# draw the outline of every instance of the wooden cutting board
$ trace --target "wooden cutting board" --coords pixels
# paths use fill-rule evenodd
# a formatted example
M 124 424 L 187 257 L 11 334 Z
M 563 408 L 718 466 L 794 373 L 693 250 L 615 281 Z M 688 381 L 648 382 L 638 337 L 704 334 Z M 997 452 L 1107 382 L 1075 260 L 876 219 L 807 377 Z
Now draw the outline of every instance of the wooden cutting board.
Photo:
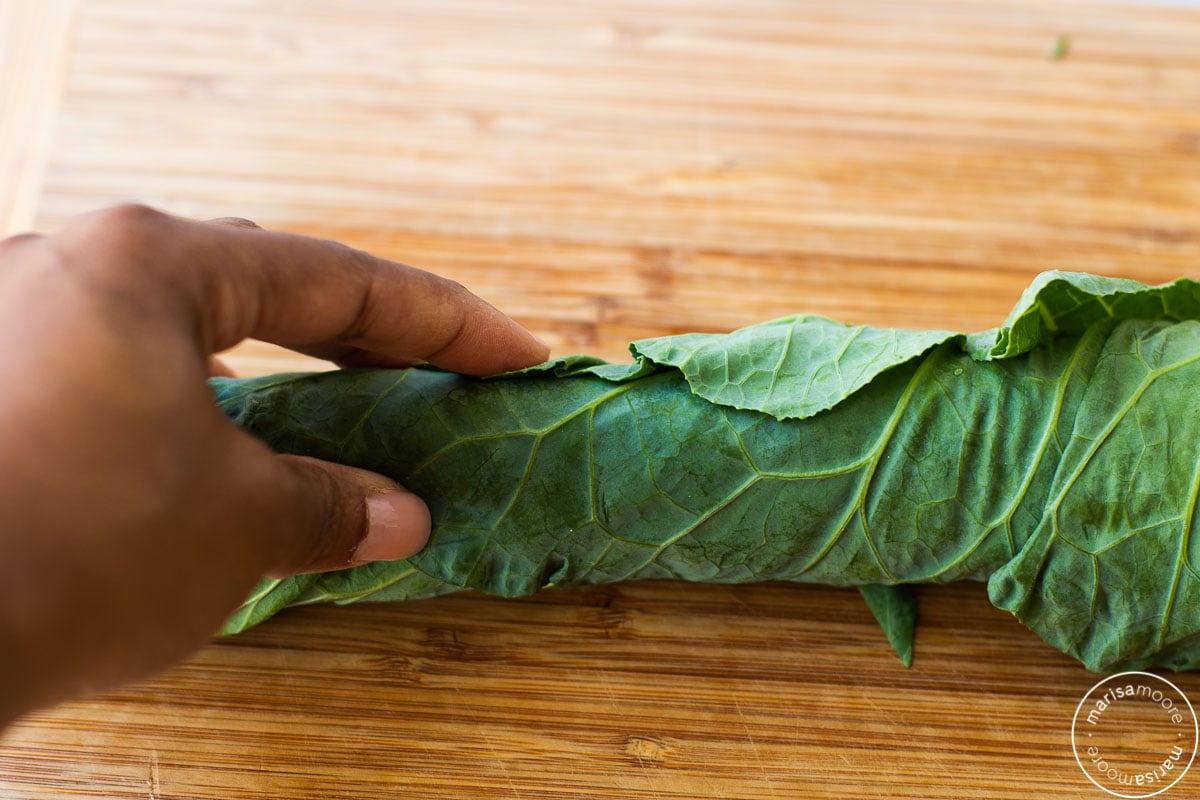
M 977 329 L 997 324 L 1035 273 L 1054 267 L 1161 281 L 1200 274 L 1200 10 L 1069 2 L 827 2 L 464 0 L 445 2 L 205 0 L 0 0 L 0 230 L 50 229 L 75 213 L 120 200 L 141 200 L 192 217 L 246 216 L 264 225 L 333 238 L 457 278 L 566 352 L 583 351 L 620 359 L 629 338 L 693 330 L 720 331 L 802 310 L 875 325 Z M 980 584 L 924 588 L 913 669 L 902 669 L 855 592 L 788 585 L 720 586 L 650 583 L 559 591 L 512 602 L 465 594 L 419 603 L 293 610 L 247 634 L 214 643 L 166 675 L 118 692 L 29 716 L 0 737 L 0 798 L 482 798 L 1105 797 L 1078 769 L 1070 742 L 1074 708 L 1097 679 L 989 604 Z M 261 344 L 245 344 L 229 360 L 245 374 L 322 365 Z M 1166 797 L 1200 797 L 1200 767 Z M 1200 675 L 1175 678 L 1192 700 L 1200 700 Z

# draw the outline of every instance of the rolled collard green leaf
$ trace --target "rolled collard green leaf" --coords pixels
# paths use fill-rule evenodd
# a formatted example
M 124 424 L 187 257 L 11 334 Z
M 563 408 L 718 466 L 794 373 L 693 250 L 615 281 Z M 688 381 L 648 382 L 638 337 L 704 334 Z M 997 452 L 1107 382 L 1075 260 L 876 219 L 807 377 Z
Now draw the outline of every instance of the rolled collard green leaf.
M 1092 670 L 1200 665 L 1200 587 L 1194 531 L 1200 456 L 1200 285 L 1188 279 L 1158 287 L 1087 275 L 1048 273 L 1036 279 L 1002 327 L 973 335 L 853 327 L 814 317 L 788 318 L 724 335 L 695 334 L 636 342 L 629 366 L 576 356 L 494 379 L 472 379 L 431 369 L 363 370 L 213 382 L 225 412 L 276 448 L 387 473 L 428 500 L 435 524 L 430 546 L 412 559 L 263 584 L 227 625 L 232 632 L 255 624 L 288 604 L 427 597 L 469 587 L 512 597 L 551 586 L 657 577 L 716 582 L 788 580 L 850 586 L 986 579 L 991 600 Z M 884 592 L 877 599 L 903 609 L 903 596 Z M 880 622 L 903 619 L 885 608 Z M 904 633 L 888 628 L 903 651 Z

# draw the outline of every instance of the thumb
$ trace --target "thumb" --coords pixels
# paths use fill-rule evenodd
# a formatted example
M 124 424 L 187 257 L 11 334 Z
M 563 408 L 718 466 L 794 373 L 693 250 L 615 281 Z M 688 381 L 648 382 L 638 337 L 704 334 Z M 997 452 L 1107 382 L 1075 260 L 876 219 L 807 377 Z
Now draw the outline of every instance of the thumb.
M 406 558 L 418 552 L 428 540 L 431 523 L 428 508 L 422 500 L 391 480 L 376 473 L 306 457 L 276 454 L 272 459 L 276 468 L 273 483 L 276 529 L 279 534 L 267 559 L 268 574 L 274 577 L 341 569 L 372 561 Z

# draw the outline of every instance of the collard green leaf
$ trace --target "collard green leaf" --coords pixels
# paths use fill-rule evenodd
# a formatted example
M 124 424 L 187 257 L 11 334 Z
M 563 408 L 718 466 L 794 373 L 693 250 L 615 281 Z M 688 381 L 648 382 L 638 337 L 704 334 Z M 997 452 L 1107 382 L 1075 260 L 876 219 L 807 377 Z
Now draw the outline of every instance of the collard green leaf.
M 1037 279 L 1002 327 L 976 335 L 848 327 L 819 317 L 794 317 L 725 335 L 691 335 L 636 342 L 628 365 L 575 356 L 484 381 L 430 369 L 348 371 L 213 382 L 225 412 L 278 449 L 351 464 L 390 475 L 428 500 L 436 527 L 429 546 L 413 558 L 263 586 L 227 627 L 239 631 L 290 603 L 427 597 L 468 587 L 512 597 L 552 586 L 660 577 L 724 583 L 776 579 L 858 586 L 969 579 L 988 581 L 991 599 L 1056 646 L 1100 670 L 1159 663 L 1186 668 L 1200 662 L 1200 600 L 1194 528 L 1200 444 L 1200 373 L 1200 284 L 1185 280 L 1158 287 L 1092 276 L 1050 273 Z M 888 589 L 866 589 L 876 602 L 887 620 L 902 620 L 903 603 Z M 903 652 L 904 625 L 884 624 Z
M 1003 325 L 998 328 L 969 336 L 966 350 L 979 359 L 1009 358 L 1027 352 L 1053 337 L 1081 335 L 1090 327 L 1106 320 L 1136 319 L 1175 322 L 1200 319 L 1200 283 L 1185 278 L 1159 286 L 1149 286 L 1130 280 L 1067 272 L 1052 271 L 1040 274 L 1023 294 Z
M 850 326 L 817 316 L 787 318 L 722 335 L 694 334 L 639 341 L 632 346 L 634 354 L 658 365 L 678 368 L 695 395 L 723 406 L 760 411 L 779 419 L 804 419 L 837 404 L 885 371 L 917 357 L 955 335 L 944 331 L 913 331 Z
M 876 620 L 880 625 L 893 648 L 905 667 L 911 667 L 913 646 L 917 614 L 917 600 L 909 587 L 901 585 L 888 585 L 870 584 L 859 587 L 860 593 Z

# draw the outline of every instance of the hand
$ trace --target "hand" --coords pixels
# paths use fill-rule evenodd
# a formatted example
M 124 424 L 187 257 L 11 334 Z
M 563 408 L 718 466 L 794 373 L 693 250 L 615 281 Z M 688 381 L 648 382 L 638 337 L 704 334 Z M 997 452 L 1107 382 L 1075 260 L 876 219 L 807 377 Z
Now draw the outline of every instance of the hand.
M 211 356 L 251 336 L 350 366 L 404 366 L 420 360 L 474 375 L 520 368 L 544 360 L 548 349 L 518 325 L 456 283 L 334 243 L 264 230 L 241 219 L 196 223 L 132 205 L 84 216 L 52 236 L 23 235 L 0 242 L 0 362 L 0 599 L 0 725 L 33 708 L 144 676 L 181 658 L 206 640 L 263 574 L 283 576 L 411 555 L 425 543 L 430 528 L 423 502 L 382 476 L 311 459 L 278 455 L 228 421 L 216 408 L 206 383 Z

